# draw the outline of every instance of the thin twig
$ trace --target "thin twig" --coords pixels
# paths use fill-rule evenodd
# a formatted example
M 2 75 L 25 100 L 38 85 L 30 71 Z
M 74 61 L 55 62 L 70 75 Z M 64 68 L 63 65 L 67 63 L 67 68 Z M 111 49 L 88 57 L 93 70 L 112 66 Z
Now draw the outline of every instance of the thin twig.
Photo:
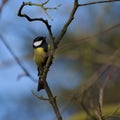
M 26 4 L 24 1 L 20 7 L 19 11 L 18 12 L 18 16 L 23 17 L 25 17 L 28 21 L 32 22 L 30 21 L 39 21 L 43 22 L 46 26 L 49 33 L 51 39 L 54 39 L 53 34 L 51 29 L 51 25 L 47 22 L 49 21 L 42 18 L 32 18 L 27 15 L 22 13 L 22 9 L 27 5 L 28 5 L 28 1 Z
M 99 102 L 98 104 L 99 108 L 98 110 L 100 111 L 98 112 L 100 117 L 102 118 L 103 116 L 102 110 L 103 104 L 104 91 L 105 87 L 110 79 L 112 74 L 112 70 L 111 72 L 110 70 L 106 78 L 103 83 L 100 87 L 99 92 L 99 98 L 98 102 Z
M 92 38 L 101 36 L 102 34 L 102 36 L 109 32 L 110 32 L 115 29 L 120 27 L 120 23 L 118 23 L 116 24 L 111 26 L 101 32 L 95 34 L 90 36 L 84 37 L 86 38 L 81 38 L 79 42 L 80 44 L 84 42 L 89 42 L 87 41 L 94 40 Z
M 91 113 L 88 108 L 88 105 L 87 108 L 85 104 L 84 104 L 86 93 L 86 91 L 82 94 L 81 99 L 81 106 L 88 116 L 93 120 L 95 120 L 95 118 Z
M 45 98 L 42 96 L 38 96 L 38 95 L 33 92 L 35 91 L 32 91 L 32 94 L 36 97 L 41 100 L 49 101 L 49 98 Z
M 118 105 L 118 107 L 113 111 L 111 115 L 113 116 L 114 115 L 119 113 L 120 109 L 120 105 Z
M 5 40 L 3 36 L 1 34 L 0 36 L 1 40 L 5 46 L 11 54 L 17 63 L 20 67 L 21 69 L 22 67 L 22 69 L 25 73 L 32 81 L 36 82 L 36 79 L 34 79 L 24 66 L 23 66 L 21 62 L 15 54 L 9 45 Z
M 103 0 L 101 1 L 90 2 L 86 3 L 77 5 L 80 6 L 78 7 L 91 5 L 97 4 L 104 3 L 116 2 L 119 2 L 120 0 Z
M 2 0 L 2 2 L 0 6 L 0 14 L 2 10 L 2 9 L 4 6 L 8 1 L 9 0 Z
M 82 85 L 84 87 L 82 88 L 81 89 L 80 94 L 81 92 L 80 96 L 83 92 L 84 94 L 84 91 L 88 90 L 101 76 L 105 73 L 105 71 L 111 67 L 113 63 L 119 55 L 120 51 L 120 47 L 119 49 L 117 49 L 109 59 L 108 63 L 104 65 L 98 70 L 87 80 L 86 81 L 84 84 L 86 85 Z M 86 84 L 86 83 L 87 83 L 88 84 Z
M 49 14 L 48 14 L 47 10 L 54 10 L 59 9 L 57 8 L 61 6 L 61 4 L 60 4 L 55 7 L 45 7 L 45 5 L 50 1 L 48 0 L 47 1 L 41 4 L 29 2 L 24 2 L 25 5 L 32 6 L 37 6 L 41 8 L 48 17 L 49 19 L 53 20 Z
M 70 15 L 67 21 L 63 27 L 61 31 L 61 32 L 57 38 L 55 42 L 55 48 L 59 47 L 58 46 L 58 45 L 63 38 L 68 28 L 68 27 L 74 18 L 74 16 L 77 10 L 78 6 L 78 0 L 74 0 L 74 5 Z

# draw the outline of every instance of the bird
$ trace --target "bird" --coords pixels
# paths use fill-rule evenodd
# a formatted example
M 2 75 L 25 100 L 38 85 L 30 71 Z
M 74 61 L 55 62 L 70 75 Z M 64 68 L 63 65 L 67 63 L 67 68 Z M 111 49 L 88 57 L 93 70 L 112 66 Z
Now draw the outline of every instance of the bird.
M 39 90 L 44 89 L 44 83 L 42 79 L 40 77 L 43 73 L 44 65 L 45 67 L 48 58 L 48 54 L 50 47 L 51 46 L 47 43 L 46 39 L 47 38 L 43 36 L 39 36 L 37 37 L 33 40 L 33 44 L 34 56 L 33 58 L 37 66 L 38 70 L 38 77 L 39 75 L 38 86 L 37 91 L 41 91 Z

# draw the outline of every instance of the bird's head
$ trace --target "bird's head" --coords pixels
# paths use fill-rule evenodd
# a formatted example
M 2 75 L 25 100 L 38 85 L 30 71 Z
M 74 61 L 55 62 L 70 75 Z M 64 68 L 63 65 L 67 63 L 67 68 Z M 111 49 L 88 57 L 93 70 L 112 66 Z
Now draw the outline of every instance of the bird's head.
M 41 47 L 45 44 L 47 44 L 46 41 L 46 37 L 40 36 L 36 37 L 33 41 L 33 48 L 36 48 Z

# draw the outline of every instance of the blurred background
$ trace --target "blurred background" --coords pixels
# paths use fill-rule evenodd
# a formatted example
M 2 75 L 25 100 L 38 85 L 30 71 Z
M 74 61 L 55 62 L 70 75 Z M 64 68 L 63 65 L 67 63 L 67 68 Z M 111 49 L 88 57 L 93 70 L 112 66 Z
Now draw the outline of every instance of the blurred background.
M 64 38 L 57 49 L 53 65 L 52 65 L 48 75 L 47 80 L 52 90 L 54 95 L 57 96 L 57 101 L 62 115 L 65 120 L 82 120 L 86 117 L 84 110 L 83 110 L 79 101 L 81 93 L 80 89 L 82 84 L 84 82 L 88 79 L 88 84 L 90 83 L 89 79 L 98 71 L 98 75 L 99 77 L 99 69 L 112 61 L 109 60 L 114 57 L 114 60 L 111 66 L 107 67 L 103 72 L 103 73 L 89 89 L 85 98 L 85 103 L 87 107 L 92 108 L 90 103 L 93 103 L 94 108 L 97 107 L 99 91 L 100 86 L 105 85 L 103 103 L 105 107 L 104 114 L 106 115 L 112 113 L 116 110 L 115 115 L 120 115 L 120 93 L 119 95 L 120 87 L 120 54 L 115 56 L 116 50 L 119 54 L 120 42 L 120 2 L 113 2 L 115 3 L 99 4 L 89 6 L 79 7 L 75 15 L 74 21 L 70 25 Z M 28 120 L 52 120 L 56 119 L 54 113 L 50 104 L 45 101 L 41 101 L 35 97 L 32 93 L 33 90 L 37 95 L 43 96 L 47 96 L 44 90 L 37 92 L 37 68 L 33 60 L 32 42 L 35 37 L 39 35 L 47 36 L 47 38 L 49 43 L 49 35 L 47 30 L 45 26 L 40 22 L 30 22 L 23 18 L 17 16 L 17 13 L 23 1 L 9 0 L 0 0 L 0 67 L 0 120 L 19 120 L 23 119 Z M 23 10 L 23 12 L 30 16 L 34 18 L 42 17 L 49 20 L 49 22 L 52 26 L 54 36 L 58 35 L 69 16 L 73 5 L 73 1 L 66 1 L 62 0 L 60 1 L 50 0 L 46 6 L 50 7 L 54 7 L 60 4 L 62 5 L 56 10 L 49 10 L 48 12 L 51 18 L 48 17 L 39 7 L 31 6 L 26 6 Z M 5 41 L 10 48 L 14 53 L 16 57 L 20 60 L 21 64 L 26 68 L 29 73 L 35 80 L 34 82 L 28 77 L 25 74 L 22 68 L 19 66 L 9 50 L 3 41 Z M 31 0 L 31 2 L 38 3 L 44 2 L 44 0 Z M 84 3 L 91 2 L 91 0 L 79 0 L 79 3 Z M 84 88 L 87 86 L 82 86 Z

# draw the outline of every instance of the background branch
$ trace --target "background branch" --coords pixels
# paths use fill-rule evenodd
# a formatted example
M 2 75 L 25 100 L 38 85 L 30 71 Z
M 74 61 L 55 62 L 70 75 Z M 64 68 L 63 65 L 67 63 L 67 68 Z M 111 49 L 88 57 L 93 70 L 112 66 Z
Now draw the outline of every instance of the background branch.
M 9 0 L 2 0 L 2 2 L 0 6 L 0 14 L 2 10 L 2 9 L 4 6 L 8 1 Z
M 109 59 L 108 63 L 104 65 L 92 75 L 89 79 L 84 82 L 86 83 L 81 84 L 81 87 L 79 91 L 81 92 L 79 94 L 81 95 L 91 87 L 100 77 L 104 74 L 107 69 L 111 67 L 113 63 L 119 55 L 120 51 L 120 47 L 119 49 L 117 49 Z
M 20 67 L 21 68 L 23 68 L 21 69 L 25 72 L 25 76 L 26 74 L 32 81 L 36 82 L 36 79 L 34 79 L 24 66 L 23 66 L 21 62 L 15 54 L 9 45 L 5 40 L 3 36 L 1 34 L 0 36 L 1 40 L 5 46 L 11 54 L 12 55 L 14 59 Z
M 75 90 L 77 91 L 73 93 L 71 97 L 69 97 L 69 101 L 75 100 L 73 99 L 79 100 L 80 104 L 82 102 L 83 98 L 81 97 L 92 85 L 93 87 L 93 83 L 94 85 L 96 81 L 104 74 L 107 69 L 111 67 L 113 63 L 117 58 L 118 57 L 120 52 L 120 48 L 118 49 L 117 49 L 109 59 L 108 63 L 104 65 L 94 73 L 91 77 L 86 80 L 85 81 L 82 85 L 81 83 L 81 87 Z M 69 106 L 70 102 L 68 102 L 65 106 L 64 104 L 64 109 L 63 107 L 62 111 L 63 113 L 68 106 Z M 79 94 L 78 92 L 79 90 Z
M 67 21 L 63 27 L 61 31 L 61 32 L 57 38 L 55 42 L 55 48 L 59 47 L 58 46 L 58 45 L 64 36 L 68 28 L 68 27 L 74 18 L 74 16 L 77 10 L 78 6 L 78 0 L 74 0 L 74 5 L 70 15 Z
M 103 116 L 102 110 L 103 112 L 102 107 L 103 109 L 103 103 L 104 91 L 106 86 L 112 75 L 112 71 L 110 70 L 108 73 L 108 74 L 102 85 L 100 86 L 99 93 L 99 98 L 98 102 L 99 110 L 98 108 L 99 112 L 98 110 L 99 115 L 101 118 L 102 120 Z
M 85 100 L 86 95 L 86 91 L 82 94 L 81 101 L 81 106 L 82 108 L 86 113 L 92 120 L 95 120 L 95 118 L 91 113 L 88 107 L 89 106 L 86 106 L 84 102 Z
M 116 2 L 120 1 L 120 0 L 101 0 L 103 1 L 90 2 L 82 4 L 77 5 L 80 6 L 78 7 L 91 5 L 97 4 L 104 3 Z
M 102 36 L 109 32 L 110 32 L 115 29 L 120 27 L 120 23 L 118 23 L 116 24 L 111 26 L 101 32 L 95 34 L 90 36 L 84 37 L 86 38 L 81 38 L 79 42 L 80 44 L 84 42 L 89 42 L 87 41 L 94 40 L 92 38 L 101 36 L 102 34 Z

